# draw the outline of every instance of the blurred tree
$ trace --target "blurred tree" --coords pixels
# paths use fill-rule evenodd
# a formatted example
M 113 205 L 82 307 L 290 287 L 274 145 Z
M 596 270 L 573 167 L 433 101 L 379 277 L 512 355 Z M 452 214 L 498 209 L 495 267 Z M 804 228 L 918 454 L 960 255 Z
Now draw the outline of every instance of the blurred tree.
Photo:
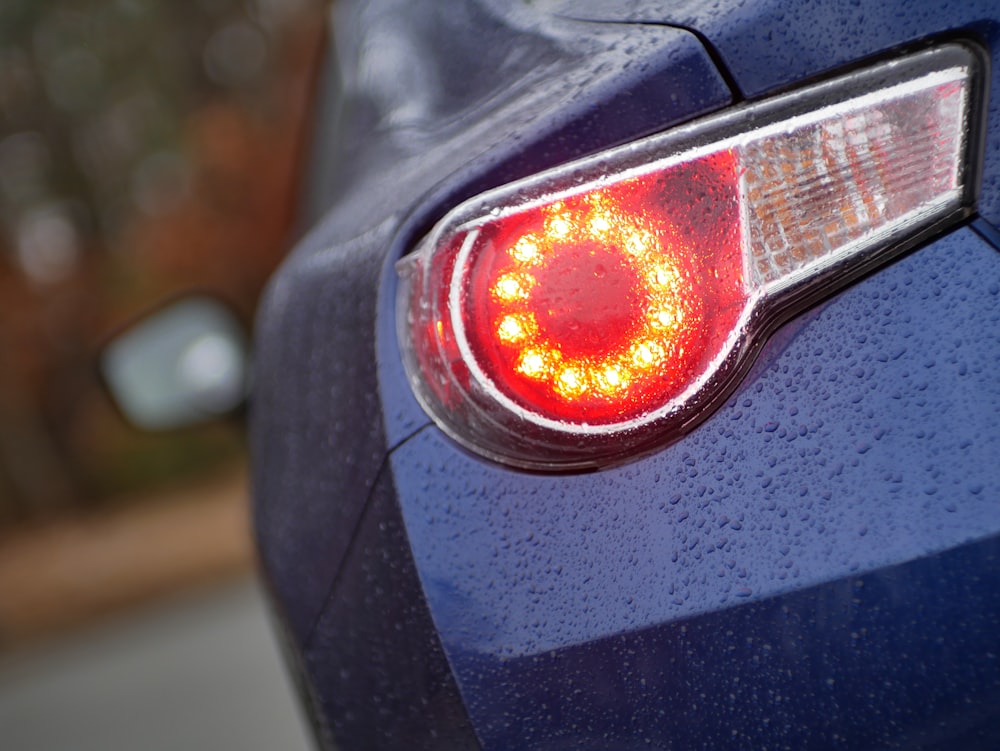
M 325 10 L 318 0 L 8 0 L 0 5 L 0 522 L 23 519 L 80 502 L 93 502 L 146 482 L 182 473 L 237 449 L 235 431 L 218 428 L 159 438 L 138 437 L 118 420 L 97 384 L 93 362 L 103 335 L 158 299 L 194 286 L 219 292 L 248 317 L 264 283 L 285 250 L 291 219 L 298 153 Z

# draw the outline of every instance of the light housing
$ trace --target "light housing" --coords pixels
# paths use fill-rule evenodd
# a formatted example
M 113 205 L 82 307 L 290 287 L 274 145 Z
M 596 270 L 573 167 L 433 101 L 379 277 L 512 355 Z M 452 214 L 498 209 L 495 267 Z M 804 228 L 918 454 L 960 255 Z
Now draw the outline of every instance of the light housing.
M 623 146 L 478 196 L 446 214 L 412 254 L 399 261 L 398 329 L 405 365 L 417 398 L 442 429 L 471 450 L 508 464 L 535 469 L 597 467 L 619 462 L 673 440 L 705 417 L 733 389 L 770 331 L 791 315 L 881 263 L 971 213 L 978 187 L 986 72 L 985 54 L 976 45 L 949 43 L 860 70 Z

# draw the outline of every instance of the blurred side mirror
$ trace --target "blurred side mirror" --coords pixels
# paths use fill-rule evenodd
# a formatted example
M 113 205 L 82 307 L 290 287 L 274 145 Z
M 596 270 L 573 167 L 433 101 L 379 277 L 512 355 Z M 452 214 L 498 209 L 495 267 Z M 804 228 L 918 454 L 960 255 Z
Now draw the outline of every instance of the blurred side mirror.
M 196 425 L 226 416 L 243 405 L 247 392 L 248 346 L 243 327 L 229 308 L 215 299 L 204 296 L 192 296 L 179 299 L 143 318 L 113 339 L 102 351 L 99 361 L 101 374 L 114 400 L 129 421 L 144 430 L 159 431 Z

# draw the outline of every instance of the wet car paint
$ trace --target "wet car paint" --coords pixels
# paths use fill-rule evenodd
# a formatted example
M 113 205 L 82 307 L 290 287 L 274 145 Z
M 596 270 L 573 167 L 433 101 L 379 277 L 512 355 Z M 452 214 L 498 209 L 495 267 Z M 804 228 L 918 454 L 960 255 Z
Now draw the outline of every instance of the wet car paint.
M 834 55 L 789 15 L 767 35 L 747 34 L 749 10 L 724 10 L 695 18 L 703 38 L 667 25 L 683 13 L 645 15 L 627 2 L 600 23 L 568 21 L 523 7 L 499 17 L 471 3 L 467 16 L 406 25 L 432 5 L 372 3 L 341 15 L 353 39 L 344 76 L 349 112 L 342 180 L 328 190 L 337 203 L 279 272 L 260 316 L 252 437 L 257 531 L 264 567 L 318 715 L 345 747 L 627 748 L 932 746 L 936 742 L 992 748 L 987 718 L 1000 707 L 998 550 L 997 379 L 1000 337 L 995 249 L 969 228 L 961 229 L 882 270 L 779 331 L 737 393 L 697 431 L 657 455 L 605 472 L 575 476 L 530 475 L 471 458 L 431 427 L 405 382 L 394 338 L 394 262 L 445 209 L 487 187 L 649 132 L 924 35 L 970 25 L 990 40 L 987 6 L 913 14 L 905 29 L 874 25 Z M 497 41 L 534 60 L 530 69 L 484 60 L 495 73 L 449 100 L 476 61 L 434 58 L 435 40 L 458 32 L 498 34 Z M 387 28 L 437 66 L 396 93 L 377 81 L 394 77 L 393 67 L 365 67 L 390 38 L 365 48 L 366 30 Z M 982 207 L 991 208 L 997 170 L 988 154 Z M 790 37 L 798 39 L 787 54 L 772 46 L 775 30 Z M 712 55 L 732 66 L 723 76 L 713 71 Z
M 391 464 L 416 563 L 442 642 L 486 748 L 511 748 L 524 736 L 534 748 L 572 737 L 574 748 L 635 747 L 652 738 L 656 747 L 754 747 L 774 743 L 811 748 L 835 731 L 853 748 L 895 742 L 916 708 L 935 715 L 941 677 L 951 661 L 963 673 L 960 695 L 974 706 L 997 705 L 1000 674 L 995 653 L 1000 600 L 988 593 L 1000 589 L 1000 507 L 995 496 L 999 441 L 993 426 L 1000 407 L 1000 301 L 994 276 L 998 252 L 966 228 L 944 238 L 843 293 L 782 331 L 729 402 L 689 437 L 637 463 L 587 476 L 527 476 L 465 455 L 430 428 L 392 453 Z M 978 609 L 940 614 L 941 600 L 974 598 Z M 897 707 L 871 701 L 870 688 L 892 684 Z M 785 698 L 770 719 L 749 696 Z M 944 552 L 955 548 L 971 563 L 964 575 Z M 868 633 L 872 607 L 879 609 L 878 633 Z M 713 622 L 741 625 L 708 629 Z

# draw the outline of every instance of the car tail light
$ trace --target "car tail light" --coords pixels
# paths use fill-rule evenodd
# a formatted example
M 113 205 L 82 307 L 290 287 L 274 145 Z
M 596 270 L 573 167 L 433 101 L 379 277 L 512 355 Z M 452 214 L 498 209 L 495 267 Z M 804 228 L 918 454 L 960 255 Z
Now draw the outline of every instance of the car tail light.
M 770 329 L 793 313 L 971 211 L 976 189 L 984 69 L 978 49 L 949 44 L 841 77 L 615 149 L 479 196 L 450 212 L 412 254 L 400 260 L 400 338 L 411 383 L 422 405 L 449 434 L 478 453 L 518 466 L 547 469 L 595 466 L 616 462 L 669 441 L 702 419 L 731 389 Z

